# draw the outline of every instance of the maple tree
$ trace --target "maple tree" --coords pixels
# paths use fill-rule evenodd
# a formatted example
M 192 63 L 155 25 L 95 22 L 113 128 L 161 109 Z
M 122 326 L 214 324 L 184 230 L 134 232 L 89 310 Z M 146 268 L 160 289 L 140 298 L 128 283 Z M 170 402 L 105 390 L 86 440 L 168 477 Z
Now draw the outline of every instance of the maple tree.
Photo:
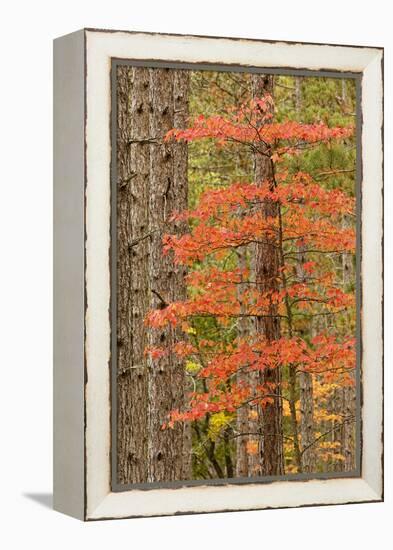
M 234 144 L 257 155 L 263 155 L 271 165 L 271 177 L 262 181 L 229 183 L 221 188 L 203 190 L 194 208 L 172 213 L 171 224 L 189 224 L 189 231 L 182 235 L 166 234 L 163 239 L 164 253 L 170 255 L 176 264 L 187 266 L 188 297 L 149 312 L 144 323 L 156 331 L 170 325 L 183 332 L 184 338 L 171 347 L 147 347 L 145 351 L 157 365 L 170 353 L 184 360 L 186 370 L 193 383 L 186 408 L 172 411 L 162 429 L 171 429 L 176 423 L 208 420 L 209 439 L 242 437 L 233 427 L 237 412 L 245 408 L 258 426 L 255 432 L 248 434 L 247 453 L 260 454 L 263 426 L 258 421 L 261 412 L 278 399 L 282 402 L 283 417 L 288 419 L 284 444 L 288 472 L 303 472 L 303 457 L 309 446 L 303 446 L 299 432 L 299 373 L 311 373 L 316 394 L 321 397 L 315 414 L 322 427 L 324 421 L 353 422 L 351 418 L 340 419 L 327 411 L 323 404 L 332 387 L 353 385 L 353 371 L 355 367 L 355 338 L 341 329 L 340 320 L 353 315 L 355 304 L 353 291 L 338 281 L 335 267 L 323 259 L 353 255 L 355 251 L 355 230 L 346 220 L 355 218 L 354 198 L 342 190 L 326 188 L 307 171 L 292 169 L 289 160 L 300 157 L 315 147 L 347 139 L 353 134 L 353 127 L 329 127 L 326 123 L 308 124 L 285 120 L 277 123 L 273 118 L 274 102 L 270 94 L 245 101 L 238 107 L 228 107 L 223 115 L 197 116 L 188 129 L 172 129 L 167 134 L 165 139 L 190 142 L 209 140 L 223 149 Z M 278 260 L 277 279 L 267 286 L 260 282 L 253 266 L 254 247 L 264 244 L 274 248 Z M 241 319 L 249 319 L 252 327 L 255 321 L 274 317 L 280 326 L 280 337 L 272 339 L 266 334 L 250 329 L 246 335 L 238 328 Z M 325 432 L 315 432 L 314 444 L 319 446 L 325 459 L 341 459 L 334 443 L 326 441 Z M 278 386 L 258 374 L 275 370 L 284 373 Z M 256 374 L 253 378 L 238 380 L 239 372 Z M 320 321 L 327 318 L 338 320 L 324 327 Z M 239 262 L 240 251 L 246 255 L 245 266 Z M 318 330 L 310 331 L 311 322 Z

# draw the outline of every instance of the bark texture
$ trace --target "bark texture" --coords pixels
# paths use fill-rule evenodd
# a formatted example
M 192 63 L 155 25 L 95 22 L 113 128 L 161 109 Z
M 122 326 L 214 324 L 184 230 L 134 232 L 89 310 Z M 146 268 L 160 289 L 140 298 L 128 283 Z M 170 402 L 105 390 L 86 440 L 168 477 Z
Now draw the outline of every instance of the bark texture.
M 184 229 L 168 223 L 170 212 L 187 208 L 187 146 L 181 143 L 167 144 L 163 142 L 164 135 L 171 127 L 184 127 L 188 112 L 188 72 L 120 66 L 118 70 L 118 129 L 117 148 L 118 152 L 117 235 L 118 258 L 117 273 L 117 318 L 118 358 L 117 411 L 117 467 L 119 483 L 138 483 L 190 478 L 191 429 L 180 425 L 173 430 L 160 429 L 169 411 L 183 405 L 186 387 L 184 363 L 172 355 L 154 361 L 145 357 L 144 350 L 147 345 L 162 346 L 173 344 L 179 336 L 173 329 L 158 331 L 146 327 L 143 320 L 150 309 L 164 307 L 169 301 L 184 299 L 186 292 L 183 268 L 174 265 L 171 257 L 162 255 L 162 237 L 164 233 L 175 233 Z
M 187 116 L 188 98 L 188 72 L 165 69 L 151 70 L 150 98 L 151 109 L 150 126 L 150 134 L 158 141 L 150 145 L 150 190 L 149 199 L 150 219 L 149 232 L 151 236 L 150 248 L 149 276 L 151 287 L 151 304 L 153 309 L 161 308 L 172 302 L 186 299 L 185 268 L 174 264 L 171 256 L 162 254 L 162 236 L 165 232 L 172 233 L 180 233 L 185 230 L 177 221 L 175 227 L 169 220 L 171 213 L 187 208 L 187 144 L 180 142 L 163 143 L 162 138 L 171 128 L 183 126 Z M 185 394 L 186 382 L 184 361 L 171 353 L 157 361 L 150 360 L 150 367 L 148 393 L 148 431 L 149 435 L 148 454 L 148 481 L 177 480 L 189 477 L 189 460 L 185 459 L 189 453 L 191 433 L 179 423 L 172 429 L 162 430 L 162 426 L 171 410 L 183 407 Z M 149 346 L 158 347 L 172 346 L 181 335 L 172 327 L 166 327 L 160 330 L 152 330 L 148 332 Z
M 261 451 L 261 475 L 279 475 L 284 474 L 282 416 L 282 404 L 280 391 L 281 377 L 280 369 L 266 369 L 261 375 L 261 383 L 268 383 L 276 396 L 273 403 L 260 408 L 260 418 L 262 426 Z M 263 293 L 278 290 L 279 267 L 280 263 L 277 242 L 257 243 L 255 255 L 255 273 L 257 289 Z M 256 333 L 264 336 L 267 340 L 271 341 L 279 339 L 281 334 L 277 305 L 271 304 L 266 316 L 256 318 Z M 265 145 L 260 144 L 255 156 L 255 180 L 258 185 L 268 179 L 274 187 L 274 167 Z M 273 76 L 265 75 L 252 75 L 253 97 L 261 97 L 268 93 L 273 95 Z M 267 219 L 273 220 L 278 218 L 279 213 L 277 204 L 273 202 L 265 202 L 261 207 L 261 213 Z
M 147 481 L 147 391 L 148 375 L 144 349 L 147 343 L 146 334 L 143 324 L 143 319 L 149 309 L 148 242 L 147 238 L 142 238 L 148 231 L 148 215 L 150 150 L 148 144 L 144 141 L 149 134 L 149 70 L 145 68 L 136 68 L 124 66 L 118 68 L 118 87 L 117 102 L 118 108 L 117 161 L 118 181 L 117 204 L 117 315 L 118 372 L 117 387 L 117 459 L 118 483 L 141 483 Z

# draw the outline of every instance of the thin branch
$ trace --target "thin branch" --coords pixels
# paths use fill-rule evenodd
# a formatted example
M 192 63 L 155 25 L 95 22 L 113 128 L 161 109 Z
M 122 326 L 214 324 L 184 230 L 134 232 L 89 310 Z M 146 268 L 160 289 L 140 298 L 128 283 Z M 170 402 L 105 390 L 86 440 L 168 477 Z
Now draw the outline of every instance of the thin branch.
M 349 423 L 353 423 L 356 416 L 352 416 L 338 425 L 335 426 L 331 429 L 322 434 L 318 437 L 311 443 L 302 449 L 301 454 L 303 455 L 308 449 L 314 445 L 320 440 L 326 436 L 342 427 L 344 424 Z
M 355 168 L 351 169 L 343 169 L 333 170 L 322 172 L 314 176 L 314 179 L 322 178 L 327 177 L 341 173 L 348 173 L 355 172 Z

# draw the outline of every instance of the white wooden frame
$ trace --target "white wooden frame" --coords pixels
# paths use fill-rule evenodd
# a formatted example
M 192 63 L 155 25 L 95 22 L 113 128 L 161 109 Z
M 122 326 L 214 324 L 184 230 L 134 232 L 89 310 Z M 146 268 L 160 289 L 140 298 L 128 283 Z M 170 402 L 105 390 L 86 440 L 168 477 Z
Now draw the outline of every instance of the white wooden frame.
M 382 70 L 383 50 L 378 48 L 275 42 L 251 40 L 89 30 L 83 30 L 55 40 L 55 396 L 54 501 L 56 509 L 84 520 L 285 507 L 379 501 L 383 499 L 383 357 L 382 312 L 383 287 L 382 272 L 382 194 L 383 184 L 382 161 L 383 93 Z M 110 441 L 110 265 L 110 71 L 112 58 L 240 65 L 268 68 L 303 69 L 362 73 L 362 219 L 361 228 L 362 248 L 361 271 L 363 292 L 362 301 L 362 452 L 361 477 L 302 481 L 277 481 L 266 484 L 253 483 L 240 485 L 204 486 L 111 492 Z

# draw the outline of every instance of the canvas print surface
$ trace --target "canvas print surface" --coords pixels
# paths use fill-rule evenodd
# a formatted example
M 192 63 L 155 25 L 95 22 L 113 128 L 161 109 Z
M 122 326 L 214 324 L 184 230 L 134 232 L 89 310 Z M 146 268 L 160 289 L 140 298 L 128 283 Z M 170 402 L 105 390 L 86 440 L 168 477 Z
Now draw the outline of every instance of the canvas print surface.
M 182 481 L 266 480 L 282 476 L 352 475 L 359 466 L 359 294 L 356 256 L 359 203 L 357 196 L 357 90 L 354 78 L 270 74 L 224 70 L 199 70 L 136 66 L 131 61 L 113 65 L 112 124 L 112 390 L 112 481 L 117 488 L 137 484 Z

